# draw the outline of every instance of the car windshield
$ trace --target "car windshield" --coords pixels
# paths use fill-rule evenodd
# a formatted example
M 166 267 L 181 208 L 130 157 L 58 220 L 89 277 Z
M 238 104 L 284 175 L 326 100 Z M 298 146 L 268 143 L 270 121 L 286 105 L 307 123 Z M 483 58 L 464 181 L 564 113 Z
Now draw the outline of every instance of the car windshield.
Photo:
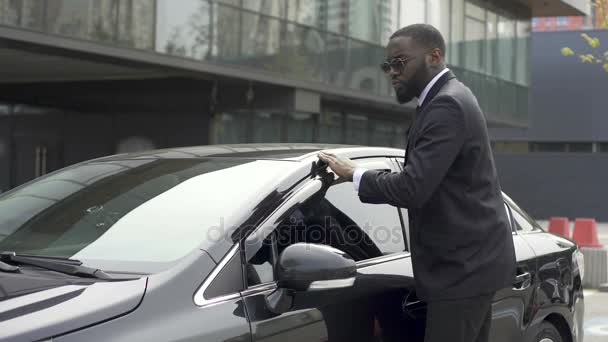
M 236 213 L 248 209 L 253 210 L 257 198 L 288 174 L 296 163 L 284 161 L 209 158 L 205 159 L 134 159 L 107 161 L 92 161 L 61 170 L 33 181 L 0 196 L 0 251 L 13 251 L 21 254 L 78 259 L 88 266 L 116 272 L 150 273 L 160 271 L 197 248 L 207 248 L 219 234 L 213 228 L 231 227 L 237 223 Z

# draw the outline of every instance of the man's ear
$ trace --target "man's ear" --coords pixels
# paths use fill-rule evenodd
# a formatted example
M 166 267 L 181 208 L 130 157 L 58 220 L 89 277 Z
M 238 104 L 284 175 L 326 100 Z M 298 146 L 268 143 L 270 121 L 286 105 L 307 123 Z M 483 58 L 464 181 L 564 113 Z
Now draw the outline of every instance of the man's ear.
M 441 64 L 443 60 L 442 53 L 441 55 L 441 50 L 437 48 L 435 48 L 431 51 L 430 55 L 431 59 L 430 64 L 433 66 L 437 66 Z

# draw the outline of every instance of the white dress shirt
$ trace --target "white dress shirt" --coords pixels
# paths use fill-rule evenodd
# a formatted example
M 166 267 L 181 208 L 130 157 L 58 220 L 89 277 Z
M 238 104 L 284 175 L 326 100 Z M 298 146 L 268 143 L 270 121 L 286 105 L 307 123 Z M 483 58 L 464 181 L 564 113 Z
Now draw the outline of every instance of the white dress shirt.
M 417 101 L 419 108 L 424 102 L 424 101 L 430 90 L 438 80 L 441 77 L 446 73 L 450 71 L 448 68 L 445 68 L 434 77 L 426 86 L 423 90 Z M 367 169 L 359 167 L 355 169 L 353 176 L 353 183 L 355 191 L 358 192 L 361 179 L 364 173 Z

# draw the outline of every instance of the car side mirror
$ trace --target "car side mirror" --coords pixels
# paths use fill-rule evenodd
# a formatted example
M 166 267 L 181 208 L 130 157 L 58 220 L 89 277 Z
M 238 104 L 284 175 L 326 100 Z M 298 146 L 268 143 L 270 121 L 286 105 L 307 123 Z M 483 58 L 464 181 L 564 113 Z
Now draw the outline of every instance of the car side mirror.
M 323 297 L 324 293 L 334 290 L 352 287 L 356 279 L 357 269 L 355 261 L 347 254 L 337 249 L 323 245 L 303 243 L 297 243 L 287 247 L 280 255 L 276 269 L 277 282 L 278 288 L 266 297 L 266 304 L 269 310 L 274 313 L 283 313 L 293 309 L 295 297 L 303 294 L 307 297 Z

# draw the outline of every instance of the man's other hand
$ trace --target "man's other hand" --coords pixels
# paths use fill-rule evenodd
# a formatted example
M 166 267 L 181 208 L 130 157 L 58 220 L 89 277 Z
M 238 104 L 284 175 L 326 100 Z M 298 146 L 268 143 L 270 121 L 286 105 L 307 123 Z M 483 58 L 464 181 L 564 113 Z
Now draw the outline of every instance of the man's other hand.
M 333 154 L 328 152 L 322 151 L 318 153 L 318 158 L 327 163 L 333 172 L 341 178 L 343 178 L 349 181 L 353 181 L 353 176 L 356 166 L 354 162 L 347 158 L 339 158 Z

